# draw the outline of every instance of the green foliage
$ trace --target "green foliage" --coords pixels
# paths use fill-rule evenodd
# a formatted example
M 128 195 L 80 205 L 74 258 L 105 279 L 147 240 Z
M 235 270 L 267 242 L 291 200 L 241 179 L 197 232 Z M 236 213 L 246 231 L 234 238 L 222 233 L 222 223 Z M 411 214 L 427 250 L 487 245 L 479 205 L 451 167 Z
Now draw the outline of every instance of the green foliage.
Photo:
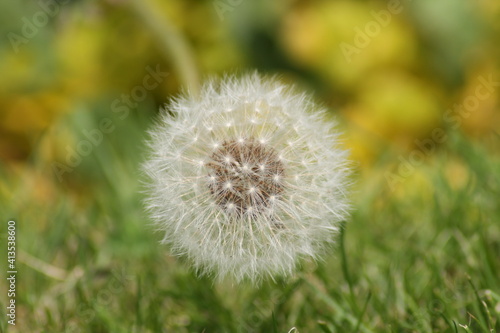
M 334 332 L 494 332 L 500 330 L 499 306 L 500 302 L 500 233 L 498 195 L 500 184 L 500 157 L 489 145 L 468 141 L 457 133 L 451 133 L 448 141 L 393 192 L 389 187 L 383 174 L 392 167 L 385 162 L 359 177 L 352 220 L 347 222 L 337 251 L 318 264 L 305 263 L 298 275 L 289 281 L 268 281 L 259 288 L 227 282 L 215 285 L 210 279 L 198 278 L 183 261 L 169 257 L 167 249 L 157 243 L 162 235 L 154 233 L 142 208 L 141 179 L 138 168 L 143 158 L 143 142 L 154 115 L 136 111 L 123 120 L 114 119 L 116 127 L 60 184 L 40 152 L 35 154 L 21 176 L 14 177 L 16 171 L 3 167 L 1 173 L 10 192 L 1 191 L 4 210 L 18 221 L 19 266 L 17 303 L 18 323 L 12 332 L 295 332 Z M 59 126 L 70 129 L 82 141 L 81 127 L 94 128 L 106 114 L 107 104 L 96 106 L 97 116 L 84 111 L 71 114 Z M 31 172 L 39 172 L 42 179 L 54 184 L 49 201 L 42 204 L 31 200 L 36 183 L 29 182 Z M 36 257 L 46 263 L 64 270 L 66 275 L 62 281 L 51 277 L 47 268 L 36 267 L 23 253 Z M 465 170 L 466 179 L 459 186 L 448 170 L 450 162 Z M 5 303 L 0 306 L 0 316 L 5 317 Z M 2 319 L 0 333 L 8 329 Z

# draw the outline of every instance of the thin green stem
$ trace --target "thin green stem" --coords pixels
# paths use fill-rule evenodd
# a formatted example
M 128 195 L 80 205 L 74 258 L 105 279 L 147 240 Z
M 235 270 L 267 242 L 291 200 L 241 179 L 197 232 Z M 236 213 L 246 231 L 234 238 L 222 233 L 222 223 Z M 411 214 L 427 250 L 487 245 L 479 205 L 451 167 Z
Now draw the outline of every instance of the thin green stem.
M 153 2 L 146 0 L 129 0 L 130 5 L 134 11 L 144 23 L 160 41 L 161 48 L 166 57 L 174 63 L 180 78 L 186 88 L 196 95 L 200 92 L 200 82 L 198 70 L 194 58 L 193 53 L 189 45 L 185 39 L 175 26 L 171 23 L 167 17 L 160 14 L 161 11 L 156 8 Z

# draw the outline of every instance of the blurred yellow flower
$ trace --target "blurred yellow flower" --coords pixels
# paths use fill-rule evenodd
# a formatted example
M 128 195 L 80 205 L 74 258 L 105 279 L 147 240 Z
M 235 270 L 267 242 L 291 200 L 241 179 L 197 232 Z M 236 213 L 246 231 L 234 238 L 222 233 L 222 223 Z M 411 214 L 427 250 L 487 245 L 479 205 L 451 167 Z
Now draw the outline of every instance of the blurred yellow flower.
M 467 82 L 460 96 L 459 101 L 465 102 L 468 98 L 475 97 L 476 104 L 470 106 L 460 123 L 465 132 L 471 135 L 478 136 L 485 134 L 493 130 L 500 130 L 500 72 L 496 71 L 493 66 L 484 66 L 486 67 L 478 70 L 472 71 L 467 80 Z
M 390 13 L 390 7 L 385 8 L 366 3 L 347 1 L 338 1 L 334 2 L 314 2 L 298 7 L 290 12 L 285 18 L 281 32 L 285 48 L 289 51 L 290 56 L 298 63 L 314 70 L 328 82 L 345 89 L 353 90 L 374 69 L 386 66 L 397 67 L 412 67 L 416 62 L 416 39 L 411 29 L 399 16 L 405 9 L 401 6 L 398 12 Z M 348 51 L 355 49 L 352 53 Z

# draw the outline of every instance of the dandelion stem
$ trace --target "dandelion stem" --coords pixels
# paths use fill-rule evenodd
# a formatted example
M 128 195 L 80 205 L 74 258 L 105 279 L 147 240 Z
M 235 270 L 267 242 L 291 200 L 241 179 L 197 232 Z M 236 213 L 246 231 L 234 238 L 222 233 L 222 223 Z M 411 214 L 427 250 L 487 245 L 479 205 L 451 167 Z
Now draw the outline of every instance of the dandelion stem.
M 161 15 L 160 12 L 151 1 L 129 0 L 130 5 L 134 11 L 144 23 L 160 41 L 162 50 L 168 59 L 172 59 L 174 64 L 183 83 L 186 87 L 196 95 L 198 95 L 200 90 L 200 83 L 198 70 L 190 46 L 182 35 L 167 17 Z
M 342 258 L 341 264 L 342 270 L 346 280 L 347 280 L 349 288 L 352 304 L 354 306 L 357 308 L 353 287 L 353 283 L 351 277 L 348 265 L 346 252 L 345 247 L 345 221 L 342 223 L 339 240 L 340 240 L 340 244 L 341 260 Z

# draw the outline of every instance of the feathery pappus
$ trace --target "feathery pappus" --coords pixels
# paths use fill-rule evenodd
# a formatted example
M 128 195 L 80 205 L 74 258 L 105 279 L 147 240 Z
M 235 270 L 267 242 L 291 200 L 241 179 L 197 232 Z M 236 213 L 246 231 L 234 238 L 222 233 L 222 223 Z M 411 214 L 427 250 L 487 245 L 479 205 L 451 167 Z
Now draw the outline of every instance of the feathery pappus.
M 158 229 L 165 232 L 164 243 L 168 244 L 173 254 L 187 257 L 198 272 L 222 278 L 229 276 L 239 281 L 246 280 L 257 282 L 263 278 L 292 275 L 301 259 L 317 259 L 328 245 L 332 243 L 349 211 L 347 195 L 349 168 L 346 150 L 339 148 L 338 135 L 332 123 L 323 119 L 324 111 L 315 104 L 308 95 L 301 93 L 273 78 L 265 78 L 256 73 L 241 77 L 229 76 L 208 81 L 202 88 L 200 96 L 192 96 L 187 93 L 173 100 L 150 133 L 150 155 L 143 168 L 148 178 L 146 206 Z

